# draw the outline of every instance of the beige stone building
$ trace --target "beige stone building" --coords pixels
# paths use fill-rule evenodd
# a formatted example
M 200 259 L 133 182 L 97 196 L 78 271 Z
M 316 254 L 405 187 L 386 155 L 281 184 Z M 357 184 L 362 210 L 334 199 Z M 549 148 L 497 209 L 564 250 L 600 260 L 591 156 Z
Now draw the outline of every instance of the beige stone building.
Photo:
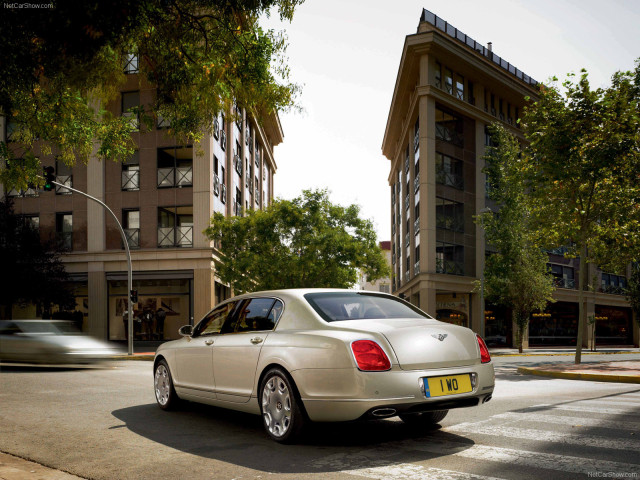
M 488 141 L 487 126 L 493 122 L 500 122 L 518 137 L 523 138 L 517 122 L 525 104 L 525 97 L 536 97 L 536 81 L 510 63 L 493 53 L 491 45 L 482 45 L 431 12 L 424 10 L 416 33 L 406 36 L 382 145 L 383 154 L 390 160 L 390 172 L 392 231 L 392 290 L 441 320 L 468 326 L 483 334 L 491 345 L 511 345 L 513 333 L 509 312 L 486 303 L 480 293 L 474 293 L 474 281 L 481 281 L 486 252 L 482 229 L 474 223 L 474 216 L 491 205 L 486 195 L 483 155 Z M 528 341 L 531 346 L 575 345 L 578 307 L 576 260 L 565 259 L 560 250 L 549 254 L 549 264 L 557 283 L 556 302 L 531 318 Z M 586 292 L 586 303 L 590 318 L 596 319 L 596 337 L 599 345 L 638 345 L 638 327 L 622 292 L 627 277 L 594 270 L 590 274 L 597 276 L 599 288 L 593 292 Z M 589 342 L 593 337 L 592 327 L 587 327 L 584 337 Z
M 390 277 L 386 277 L 371 281 L 368 278 L 362 271 L 359 276 L 358 287 L 357 285 L 358 290 L 375 291 L 385 293 L 391 293 L 391 281 Z M 391 241 L 380 241 L 379 245 L 386 260 L 387 264 L 391 267 Z
M 135 316 L 151 313 L 152 321 L 137 323 L 134 337 L 136 341 L 176 339 L 179 326 L 199 320 L 214 305 L 232 293 L 216 276 L 216 265 L 219 260 L 215 247 L 202 233 L 215 211 L 229 216 L 240 215 L 248 208 L 262 209 L 273 200 L 273 177 L 277 167 L 273 154 L 274 147 L 283 141 L 283 133 L 277 113 L 271 113 L 256 121 L 243 109 L 234 106 L 235 111 L 219 115 L 214 122 L 214 133 L 204 137 L 200 144 L 184 146 L 167 134 L 166 124 L 161 119 L 149 132 L 144 126 L 132 136 L 138 148 L 135 155 L 124 164 L 92 158 L 88 164 L 67 168 L 53 156 L 41 157 L 42 164 L 56 166 L 57 181 L 87 193 L 105 202 L 116 215 L 125 230 L 132 256 L 134 288 L 138 291 L 139 301 L 134 307 Z M 37 225 L 43 239 L 55 238 L 65 246 L 64 263 L 73 281 L 76 294 L 76 309 L 84 312 L 83 330 L 103 339 L 125 340 L 124 314 L 127 302 L 127 264 L 121 235 L 110 215 L 99 204 L 57 186 L 55 192 L 34 191 L 5 193 L 14 198 L 15 212 Z M 152 103 L 155 88 L 139 78 L 136 61 L 126 65 L 127 81 L 118 100 L 108 107 L 116 114 L 125 114 L 130 107 Z M 34 306 L 24 310 L 14 309 L 14 318 L 31 318 L 42 315 Z M 156 313 L 161 308 L 165 311 L 164 328 L 158 324 Z M 11 136 L 11 126 L 4 125 L 3 135 Z

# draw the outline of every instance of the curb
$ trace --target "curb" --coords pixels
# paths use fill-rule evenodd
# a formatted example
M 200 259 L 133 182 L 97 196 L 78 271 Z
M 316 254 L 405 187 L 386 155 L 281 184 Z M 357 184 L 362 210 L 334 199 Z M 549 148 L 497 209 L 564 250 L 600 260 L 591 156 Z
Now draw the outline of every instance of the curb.
M 518 373 L 532 375 L 555 378 L 577 380 L 622 383 L 633 383 L 640 384 L 640 375 L 614 375 L 594 373 L 569 372 L 557 371 L 543 370 L 530 367 L 519 367 L 517 370 Z
M 493 353 L 489 350 L 491 357 L 524 357 L 547 356 L 575 356 L 575 352 L 557 353 L 547 353 L 543 352 L 537 353 L 503 353 L 497 352 Z M 585 352 L 583 351 L 581 356 L 590 355 L 607 355 L 630 354 L 638 354 L 638 351 L 627 351 L 605 352 L 593 352 L 589 351 Z
M 123 360 L 144 361 L 152 361 L 154 358 L 155 354 L 135 354 L 133 355 L 123 355 L 111 356 L 108 360 Z

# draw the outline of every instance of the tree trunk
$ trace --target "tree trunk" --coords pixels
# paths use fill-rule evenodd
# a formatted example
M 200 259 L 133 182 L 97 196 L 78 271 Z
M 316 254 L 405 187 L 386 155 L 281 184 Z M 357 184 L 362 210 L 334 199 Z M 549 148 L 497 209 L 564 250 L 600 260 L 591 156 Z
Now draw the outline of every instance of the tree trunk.
M 578 328 L 576 344 L 575 364 L 581 364 L 581 359 L 584 326 L 586 322 L 586 310 L 584 307 L 584 289 L 587 285 L 588 269 L 588 265 L 586 260 L 587 256 L 587 249 L 586 242 L 583 240 L 580 251 L 580 265 L 578 274 L 579 282 L 579 294 L 578 298 L 579 304 L 579 311 Z

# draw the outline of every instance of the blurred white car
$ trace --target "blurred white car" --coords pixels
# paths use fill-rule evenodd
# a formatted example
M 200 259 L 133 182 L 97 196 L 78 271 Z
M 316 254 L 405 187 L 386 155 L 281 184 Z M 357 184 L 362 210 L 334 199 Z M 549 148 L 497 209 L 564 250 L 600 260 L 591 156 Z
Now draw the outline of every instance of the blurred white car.
M 65 364 L 76 363 L 89 363 L 122 353 L 108 343 L 90 337 L 77 330 L 72 321 L 58 320 L 0 320 L 0 361 L 8 362 Z
M 154 389 L 159 406 L 164 409 L 172 408 L 180 398 L 262 415 L 267 433 L 276 441 L 287 442 L 296 438 L 308 421 L 348 421 L 363 418 L 384 418 L 398 415 L 405 422 L 424 426 L 441 421 L 450 409 L 475 406 L 491 400 L 495 380 L 494 369 L 486 345 L 472 330 L 438 321 L 414 306 L 394 296 L 362 291 L 315 289 L 299 289 L 262 292 L 234 297 L 217 306 L 194 327 L 188 325 L 179 329 L 184 338 L 162 344 L 156 352 L 154 364 Z

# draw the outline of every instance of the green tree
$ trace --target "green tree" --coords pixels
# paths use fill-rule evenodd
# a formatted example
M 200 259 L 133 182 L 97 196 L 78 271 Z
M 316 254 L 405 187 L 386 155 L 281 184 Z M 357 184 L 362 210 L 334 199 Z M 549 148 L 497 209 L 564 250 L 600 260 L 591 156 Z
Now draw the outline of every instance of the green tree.
M 59 258 L 59 252 L 54 242 L 41 244 L 40 233 L 28 222 L 14 214 L 11 200 L 0 202 L 0 264 L 4 267 L 0 291 L 0 304 L 3 308 L 3 318 L 11 318 L 13 305 L 38 304 L 43 311 L 49 311 L 51 305 L 58 305 L 63 308 L 74 306 L 74 299 L 68 287 L 68 276 Z
M 359 207 L 355 205 L 344 207 L 330 203 L 327 190 L 305 190 L 300 197 L 290 200 L 277 199 L 264 210 L 249 210 L 246 216 L 225 218 L 222 214 L 216 213 L 211 220 L 211 226 L 205 230 L 205 234 L 218 245 L 221 255 L 221 264 L 217 266 L 217 272 L 223 282 L 228 282 L 237 293 L 259 290 L 290 288 L 317 287 L 350 288 L 357 280 L 359 267 L 372 280 L 389 275 L 389 268 L 376 239 L 376 235 L 371 221 L 359 218 Z
M 289 82 L 285 52 L 288 43 L 283 33 L 260 28 L 259 17 L 277 8 L 282 19 L 291 20 L 295 9 L 304 0 L 170 0 L 128 0 L 68 2 L 52 0 L 53 9 L 4 8 L 0 17 L 0 45 L 3 79 L 0 85 L 0 112 L 9 121 L 12 138 L 24 148 L 18 161 L 4 142 L 0 146 L 0 158 L 9 162 L 0 162 L 0 180 L 10 188 L 26 189 L 28 184 L 41 184 L 39 156 L 55 154 L 68 165 L 87 160 L 95 148 L 100 159 L 123 160 L 131 156 L 134 148 L 130 135 L 134 127 L 128 118 L 113 115 L 106 109 L 127 79 L 123 69 L 132 54 L 137 54 L 140 84 L 157 86 L 152 103 L 131 110 L 142 117 L 143 127 L 159 117 L 170 122 L 169 133 L 186 142 L 195 142 L 212 129 L 212 117 L 236 101 L 258 118 L 263 114 L 294 107 L 299 87 Z
M 537 219 L 536 228 L 548 247 L 554 247 L 571 242 L 573 247 L 568 254 L 580 257 L 579 278 L 579 321 L 575 362 L 580 363 L 587 312 L 584 303 L 584 291 L 591 288 L 588 270 L 590 262 L 600 265 L 613 264 L 615 259 L 631 260 L 637 250 L 639 236 L 640 202 L 640 60 L 634 72 L 616 72 L 609 88 L 591 89 L 585 70 L 576 82 L 570 75 L 563 85 L 563 92 L 555 83 L 541 89 L 539 99 L 525 110 L 523 121 L 526 137 L 529 143 L 527 159 L 529 163 L 527 188 L 534 203 L 533 216 Z
M 629 277 L 626 293 L 627 300 L 629 301 L 632 309 L 635 314 L 637 322 L 640 327 L 640 265 L 636 263 L 632 267 L 632 273 L 630 279 Z
M 486 297 L 489 301 L 511 308 L 516 328 L 516 341 L 519 351 L 523 351 L 523 338 L 532 312 L 544 309 L 548 302 L 552 301 L 553 281 L 547 267 L 547 254 L 540 248 L 531 229 L 531 214 L 528 196 L 525 191 L 525 176 L 522 171 L 527 166 L 517 139 L 499 125 L 492 125 L 490 129 L 493 146 L 489 146 L 485 155 L 486 165 L 484 171 L 487 175 L 490 187 L 489 196 L 499 207 L 499 212 L 487 211 L 478 216 L 477 220 L 484 229 L 487 244 L 493 252 L 486 260 L 483 282 L 477 282 L 476 288 L 484 288 Z

